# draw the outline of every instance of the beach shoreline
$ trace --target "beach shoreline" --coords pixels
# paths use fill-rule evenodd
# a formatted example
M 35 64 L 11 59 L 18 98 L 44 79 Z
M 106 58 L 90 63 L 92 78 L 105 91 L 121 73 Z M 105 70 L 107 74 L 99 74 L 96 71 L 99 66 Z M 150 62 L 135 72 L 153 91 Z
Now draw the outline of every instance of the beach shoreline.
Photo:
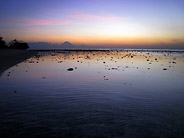
M 0 50 L 0 75 L 5 71 L 10 68 L 14 66 L 19 63 L 20 63 L 29 58 L 37 54 L 37 52 L 35 51 L 23 50 L 13 49 L 9 49 L 3 48 L 1 49 Z

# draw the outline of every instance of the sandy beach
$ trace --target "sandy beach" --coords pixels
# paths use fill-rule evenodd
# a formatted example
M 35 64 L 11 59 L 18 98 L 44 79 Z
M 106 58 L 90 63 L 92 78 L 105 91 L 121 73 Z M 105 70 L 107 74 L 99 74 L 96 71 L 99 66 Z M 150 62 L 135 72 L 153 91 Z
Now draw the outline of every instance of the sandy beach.
M 25 50 L 9 49 L 0 49 L 0 74 L 1 74 L 6 70 L 15 65 L 35 55 L 36 55 L 37 52 Z

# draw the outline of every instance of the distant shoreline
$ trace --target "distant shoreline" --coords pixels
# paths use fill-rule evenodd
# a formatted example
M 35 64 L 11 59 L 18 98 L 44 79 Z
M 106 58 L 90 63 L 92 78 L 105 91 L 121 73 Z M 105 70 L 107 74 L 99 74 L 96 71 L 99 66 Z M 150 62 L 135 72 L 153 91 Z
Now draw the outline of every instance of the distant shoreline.
M 45 52 L 50 52 L 65 51 L 76 51 L 81 52 L 85 51 L 88 52 L 95 51 L 93 52 L 102 51 L 127 51 L 142 52 L 182 52 L 183 54 L 184 50 L 184 49 L 30 49 L 29 51 Z
M 22 62 L 27 59 L 37 54 L 37 52 L 35 51 L 24 50 L 12 49 L 3 48 L 1 49 L 0 50 L 0 75 L 5 71 L 10 68 L 21 62 Z

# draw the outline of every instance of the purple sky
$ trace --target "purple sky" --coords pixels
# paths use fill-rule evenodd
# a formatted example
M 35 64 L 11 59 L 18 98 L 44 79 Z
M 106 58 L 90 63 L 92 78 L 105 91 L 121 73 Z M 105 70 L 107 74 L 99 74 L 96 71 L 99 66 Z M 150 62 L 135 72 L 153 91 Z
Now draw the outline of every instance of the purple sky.
M 65 41 L 69 41 L 75 44 L 100 45 L 138 45 L 136 46 L 146 45 L 150 46 L 157 45 L 167 45 L 174 48 L 174 46 L 179 46 L 183 49 L 184 39 L 184 0 L 33 0 L 29 1 L 25 0 L 6 0 L 1 1 L 0 16 L 0 34 L 4 37 L 6 41 L 9 41 L 16 38 L 24 41 L 31 42 L 45 41 L 46 42 L 61 43 Z

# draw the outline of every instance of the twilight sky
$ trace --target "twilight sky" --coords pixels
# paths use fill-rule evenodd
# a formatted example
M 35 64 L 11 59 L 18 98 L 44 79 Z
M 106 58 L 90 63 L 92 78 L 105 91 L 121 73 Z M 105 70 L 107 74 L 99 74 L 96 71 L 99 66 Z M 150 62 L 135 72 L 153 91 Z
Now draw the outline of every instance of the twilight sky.
M 65 41 L 69 41 L 75 44 L 100 45 L 114 46 L 129 45 L 135 45 L 140 48 L 142 45 L 151 46 L 157 46 L 165 45 L 173 48 L 177 47 L 184 48 L 184 0 L 29 0 L 0 0 L 0 33 L 6 41 L 9 41 L 16 38 L 28 42 L 36 42 L 40 41 L 57 43 L 61 43 Z

